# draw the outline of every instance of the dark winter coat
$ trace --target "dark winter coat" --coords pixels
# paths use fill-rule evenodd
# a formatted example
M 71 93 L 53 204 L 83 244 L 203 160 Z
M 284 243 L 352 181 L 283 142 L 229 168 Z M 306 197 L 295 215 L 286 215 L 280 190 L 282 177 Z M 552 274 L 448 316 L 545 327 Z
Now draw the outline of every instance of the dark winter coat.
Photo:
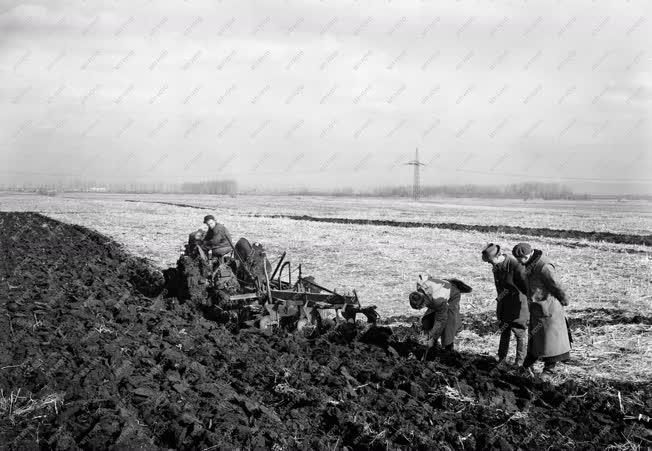
M 231 238 L 230 234 L 224 225 L 217 223 L 214 227 L 209 229 L 203 240 L 202 247 L 207 251 L 212 250 L 213 254 L 224 255 L 232 251 L 230 242 Z
M 533 356 L 540 357 L 554 357 L 570 351 L 570 340 L 564 311 L 562 307 L 568 305 L 568 299 L 557 278 L 554 265 L 545 257 L 540 250 L 535 250 L 533 255 L 529 262 L 525 265 L 528 283 L 528 296 L 530 315 L 530 336 L 528 344 L 528 353 Z
M 512 255 L 505 255 L 504 261 L 493 266 L 493 272 L 495 284 L 497 292 L 497 319 L 502 322 L 515 324 L 526 329 L 529 320 L 527 277 L 524 267 Z

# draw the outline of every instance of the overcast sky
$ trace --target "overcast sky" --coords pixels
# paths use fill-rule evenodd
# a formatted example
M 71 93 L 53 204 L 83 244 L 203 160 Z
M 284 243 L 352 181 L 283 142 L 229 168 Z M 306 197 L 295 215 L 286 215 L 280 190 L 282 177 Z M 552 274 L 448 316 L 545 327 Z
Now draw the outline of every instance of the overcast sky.
M 652 29 L 649 0 L 611 1 L 329 0 L 317 1 L 168 0 L 0 1 L 0 183 L 85 178 L 106 182 L 175 182 L 235 177 L 243 186 L 327 188 L 411 184 L 411 167 L 404 165 L 419 147 L 423 183 L 508 183 L 526 180 L 561 181 L 579 189 L 600 192 L 651 192 Z

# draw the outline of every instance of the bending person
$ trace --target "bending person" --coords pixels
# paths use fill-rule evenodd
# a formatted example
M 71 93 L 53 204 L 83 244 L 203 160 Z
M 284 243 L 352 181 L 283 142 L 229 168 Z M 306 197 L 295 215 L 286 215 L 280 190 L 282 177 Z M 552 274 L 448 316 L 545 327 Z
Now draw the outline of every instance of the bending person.
M 411 307 L 420 310 L 426 306 L 427 310 L 421 321 L 423 330 L 426 336 L 426 347 L 431 348 L 440 338 L 442 347 L 448 351 L 453 351 L 455 337 L 461 328 L 460 301 L 462 293 L 467 293 L 471 291 L 471 287 L 456 279 L 438 279 L 428 275 L 419 275 L 417 282 L 417 290 L 411 293 L 409 297 Z

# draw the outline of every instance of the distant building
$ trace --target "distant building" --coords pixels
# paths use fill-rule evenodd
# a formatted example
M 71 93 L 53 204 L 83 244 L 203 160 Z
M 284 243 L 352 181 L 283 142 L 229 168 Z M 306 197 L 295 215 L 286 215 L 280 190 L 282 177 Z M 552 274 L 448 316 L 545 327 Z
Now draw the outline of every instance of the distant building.
M 105 187 L 90 187 L 89 190 L 91 192 L 107 192 L 107 188 Z

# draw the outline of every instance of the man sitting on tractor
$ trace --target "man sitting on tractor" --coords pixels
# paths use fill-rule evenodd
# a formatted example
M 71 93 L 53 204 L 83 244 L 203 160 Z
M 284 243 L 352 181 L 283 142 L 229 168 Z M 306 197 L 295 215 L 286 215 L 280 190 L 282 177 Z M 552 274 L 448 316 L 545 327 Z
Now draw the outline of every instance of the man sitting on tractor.
M 203 250 L 207 253 L 211 251 L 213 257 L 220 258 L 232 251 L 231 236 L 229 232 L 224 225 L 218 223 L 213 215 L 208 215 L 204 217 L 204 223 L 208 226 L 208 230 L 200 244 Z

